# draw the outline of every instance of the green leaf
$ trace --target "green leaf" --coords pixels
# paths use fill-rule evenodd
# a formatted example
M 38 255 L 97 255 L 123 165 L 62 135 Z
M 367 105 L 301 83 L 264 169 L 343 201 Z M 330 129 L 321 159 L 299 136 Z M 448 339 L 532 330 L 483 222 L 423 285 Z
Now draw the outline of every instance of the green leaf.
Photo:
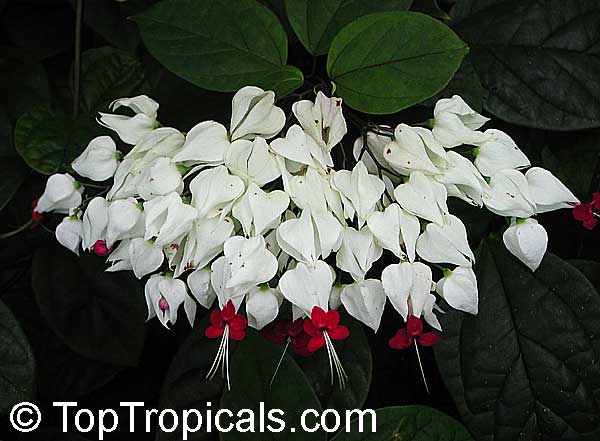
M 75 352 L 89 358 L 121 366 L 136 366 L 143 347 L 145 334 L 145 321 L 147 314 L 144 296 L 140 282 L 131 274 L 126 272 L 106 273 L 103 259 L 87 254 L 80 257 L 53 242 L 50 246 L 39 248 L 34 257 L 32 269 L 32 285 L 42 315 L 56 334 Z
M 276 377 L 270 386 L 270 382 L 281 355 L 282 348 L 271 344 L 262 338 L 257 332 L 249 330 L 245 340 L 241 342 L 230 361 L 231 391 L 224 390 L 221 401 L 221 407 L 231 410 L 235 414 L 242 409 L 250 409 L 258 416 L 260 411 L 259 403 L 263 401 L 265 409 L 281 409 L 285 414 L 274 415 L 285 421 L 285 431 L 260 434 L 260 441 L 278 440 L 295 441 L 306 441 L 327 440 L 327 434 L 323 432 L 306 433 L 300 429 L 300 416 L 307 409 L 314 409 L 320 413 L 321 409 L 319 401 L 302 371 L 289 355 L 285 355 Z M 222 441 L 256 440 L 256 433 L 242 433 L 238 429 L 221 435 Z M 265 414 L 265 423 L 277 428 L 281 424 L 271 421 Z M 295 432 L 289 431 L 292 427 L 296 428 Z M 248 425 L 242 424 L 241 429 Z
M 27 111 L 33 108 L 50 103 L 50 88 L 45 69 L 41 64 L 27 59 L 25 54 L 20 52 L 10 52 L 2 51 L 0 58 L 0 95 L 3 97 L 2 102 L 9 117 L 13 121 Z
M 593 261 L 589 260 L 577 259 L 573 259 L 568 261 L 569 263 L 583 273 L 594 286 L 599 294 L 600 296 L 600 262 Z
M 7 412 L 14 404 L 31 399 L 33 395 L 34 385 L 34 360 L 32 352 L 26 337 L 17 321 L 12 313 L 4 303 L 0 300 L 0 414 Z
M 223 381 L 218 375 L 211 381 L 206 381 L 206 376 L 218 351 L 220 340 L 206 338 L 203 331 L 209 324 L 208 320 L 203 320 L 192 332 L 190 336 L 181 345 L 168 370 L 161 390 L 159 403 L 160 409 L 174 409 L 179 413 L 186 409 L 195 409 L 205 416 L 209 405 L 217 409 L 223 386 Z M 182 440 L 182 434 L 181 425 L 177 430 L 171 433 L 157 431 L 156 441 Z M 212 435 L 206 431 L 206 426 L 204 422 L 201 430 L 188 436 L 191 441 L 195 441 L 212 439 Z M 192 415 L 189 419 L 189 426 L 194 427 L 198 421 Z M 165 417 L 165 427 L 174 422 Z
M 413 0 L 383 0 L 375 1 L 353 0 L 286 0 L 286 6 L 287 14 L 291 25 L 299 39 L 309 52 L 314 55 L 322 55 L 326 54 L 334 38 L 342 28 L 357 18 L 370 14 L 380 12 L 408 10 Z
M 70 167 L 70 163 L 81 153 L 92 138 L 102 131 L 100 127 L 87 117 L 81 117 L 75 121 L 63 114 L 46 108 L 39 108 L 26 113 L 19 118 L 15 128 L 14 141 L 17 151 L 29 166 L 41 173 L 47 175 L 66 170 Z
M 12 139 L 11 126 L 7 116 L 3 109 L 0 107 L 0 212 L 5 206 L 11 200 L 25 180 L 29 172 L 26 166 L 16 153 L 12 144 Z
M 302 73 L 295 67 L 286 65 L 287 55 L 287 37 L 277 17 L 267 8 L 254 0 L 238 0 L 234 2 L 226 0 L 164 0 L 133 19 L 139 24 L 143 40 L 150 53 L 172 72 L 198 86 L 215 91 L 234 91 L 246 85 L 253 85 L 273 90 L 279 95 L 285 95 L 302 84 Z
M 469 49 L 447 26 L 428 16 L 413 12 L 387 12 L 361 17 L 347 26 L 336 36 L 329 51 L 327 68 L 330 78 L 337 86 L 337 92 L 350 107 L 363 112 L 375 114 L 393 113 L 420 102 L 434 95 L 446 86 L 460 65 L 463 58 Z
M 345 340 L 333 343 L 349 378 L 345 387 L 342 391 L 337 384 L 332 385 L 329 369 L 329 361 L 326 351 L 320 351 L 310 357 L 296 359 L 312 385 L 324 408 L 330 408 L 342 410 L 359 408 L 363 405 L 369 391 L 372 373 L 372 360 L 370 348 L 361 323 L 345 314 L 341 321 L 350 329 L 350 337 Z
M 371 416 L 365 415 L 362 419 L 363 426 L 362 434 L 359 430 L 360 416 L 351 421 L 350 433 L 341 432 L 331 441 L 399 441 L 403 440 L 418 441 L 472 441 L 473 439 L 465 428 L 458 422 L 452 418 L 434 409 L 424 406 L 412 405 L 414 406 L 389 407 L 376 410 L 376 432 L 372 433 Z
M 440 317 L 444 331 L 442 342 L 435 347 L 436 359 L 445 382 L 467 426 L 478 440 L 556 439 L 577 441 L 596 440 L 600 437 L 600 319 L 600 298 L 592 285 L 579 271 L 552 254 L 547 255 L 534 274 L 506 251 L 499 241 L 485 241 L 480 248 L 476 270 L 479 286 L 479 314 L 474 317 L 450 309 Z
M 489 94 L 486 103 L 486 110 L 506 121 L 531 127 L 555 130 L 575 130 L 600 126 L 600 82 L 597 77 L 600 70 L 600 56 L 598 49 L 600 38 L 600 3 L 595 0 L 533 0 L 529 1 L 513 0 L 465 0 L 458 2 L 454 10 L 455 28 L 458 33 L 472 48 L 472 60 L 484 86 Z
M 98 110 L 106 111 L 110 103 L 115 99 L 134 95 L 144 81 L 144 70 L 140 61 L 135 57 L 124 51 L 108 47 L 103 47 L 86 51 L 82 54 L 81 77 L 81 105 L 84 111 L 94 116 Z

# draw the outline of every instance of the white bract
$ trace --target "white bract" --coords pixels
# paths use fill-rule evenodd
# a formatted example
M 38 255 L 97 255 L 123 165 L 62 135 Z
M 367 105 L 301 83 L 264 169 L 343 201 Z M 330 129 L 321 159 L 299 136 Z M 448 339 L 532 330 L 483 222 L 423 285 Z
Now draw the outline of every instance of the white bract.
M 83 185 L 67 174 L 52 174 L 34 210 L 67 214 L 56 228 L 56 239 L 73 253 L 92 250 L 107 259 L 110 271 L 132 271 L 137 278 L 145 280 L 149 318 L 157 317 L 165 327 L 176 322 L 181 304 L 192 324 L 198 307 L 217 307 L 246 314 L 249 326 L 260 330 L 288 311 L 288 320 L 311 316 L 315 307 L 325 310 L 342 308 L 377 333 L 387 298 L 404 321 L 414 314 L 439 331 L 436 300 L 441 296 L 450 307 L 476 315 L 478 299 L 475 258 L 467 240 L 467 229 L 461 220 L 450 212 L 448 198 L 457 198 L 512 220 L 503 237 L 506 248 L 533 271 L 541 264 L 546 248 L 548 236 L 533 215 L 578 204 L 577 198 L 549 171 L 533 166 L 511 138 L 497 129 L 479 130 L 489 120 L 473 110 L 458 96 L 438 101 L 430 129 L 406 125 L 361 127 L 352 152 L 342 152 L 342 141 L 347 132 L 341 99 L 318 92 L 315 99 L 293 102 L 289 116 L 275 104 L 275 93 L 248 85 L 234 95 L 229 126 L 216 121 L 200 121 L 185 134 L 172 127 L 157 127 L 158 104 L 146 96 L 118 99 L 110 105 L 112 111 L 125 107 L 129 115 L 101 113 L 98 122 L 114 131 L 127 146 L 121 161 L 114 138 L 103 136 L 93 139 L 71 166 L 83 179 Z M 83 199 L 85 180 L 109 181 L 105 188 L 90 185 Z M 344 168 L 335 168 L 334 158 L 343 158 Z M 384 255 L 388 261 L 383 265 L 376 262 Z M 279 310 L 285 300 L 292 305 Z

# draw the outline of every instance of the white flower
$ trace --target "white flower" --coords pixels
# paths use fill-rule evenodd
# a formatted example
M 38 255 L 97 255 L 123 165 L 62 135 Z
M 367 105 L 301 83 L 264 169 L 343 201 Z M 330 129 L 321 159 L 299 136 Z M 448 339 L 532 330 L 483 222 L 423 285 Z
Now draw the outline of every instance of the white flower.
M 347 131 L 346 123 L 342 113 L 342 99 L 334 97 L 326 97 L 322 92 L 318 92 L 314 104 L 308 100 L 303 100 L 296 102 L 292 105 L 292 110 L 294 114 L 307 134 L 312 137 L 323 151 L 327 159 L 325 166 L 333 166 L 333 163 L 330 159 L 330 153 L 332 148 L 339 143 Z
M 485 176 L 492 176 L 499 171 L 505 169 L 520 169 L 528 167 L 531 165 L 529 160 L 512 139 L 512 138 L 502 131 L 494 129 L 489 129 L 484 132 L 490 138 L 481 143 L 476 151 L 475 165 L 480 172 Z
M 448 215 L 447 200 L 447 191 L 444 185 L 429 177 L 420 172 L 416 171 L 411 174 L 407 182 L 398 186 L 394 191 L 394 196 L 401 207 L 410 213 L 426 220 L 440 224 L 444 224 L 444 217 Z
M 520 171 L 509 169 L 498 171 L 490 180 L 489 187 L 483 195 L 483 201 L 487 209 L 500 216 L 526 218 L 532 216 L 536 213 L 536 206 L 529 189 L 529 185 L 524 175 Z
M 317 166 L 324 168 L 331 161 L 329 156 L 325 156 L 324 152 L 321 150 L 314 139 L 306 134 L 304 130 L 298 125 L 293 125 L 288 130 L 285 137 L 275 139 L 269 144 L 272 151 L 289 161 L 288 165 L 288 169 L 294 172 L 298 171 L 302 165 Z
M 82 200 L 82 194 L 84 190 L 83 186 L 68 174 L 54 174 L 48 178 L 44 192 L 39 199 L 35 209 L 36 212 L 41 213 L 47 212 L 68 213 L 70 209 L 80 207 Z
M 295 269 L 286 271 L 280 279 L 278 288 L 285 298 L 302 311 L 305 315 L 310 316 L 314 306 L 318 306 L 324 310 L 328 310 L 328 303 L 335 276 L 333 271 L 330 266 L 319 259 L 314 265 L 309 265 L 302 262 L 298 263 Z
M 350 315 L 370 327 L 373 331 L 377 332 L 380 324 L 386 300 L 386 296 L 381 281 L 372 279 L 368 279 L 360 282 L 345 286 L 342 291 L 340 298 L 342 303 Z
M 545 254 L 547 246 L 548 238 L 546 230 L 534 219 L 513 219 L 510 227 L 503 233 L 503 241 L 506 247 L 509 251 L 529 268 L 534 271 L 538 268 Z
M 177 317 L 178 308 L 185 300 L 188 297 L 186 284 L 180 280 L 156 274 L 148 279 L 145 286 L 145 293 L 149 314 L 147 320 L 157 317 L 163 325 L 168 329 L 168 323 L 175 324 Z M 193 323 L 193 317 L 188 316 L 191 325 Z
M 472 314 L 476 315 L 478 311 L 478 289 L 476 276 L 472 268 L 468 267 L 457 267 L 452 271 L 448 270 L 444 271 L 444 276 L 436 285 L 436 292 L 444 298 L 444 299 L 452 308 Z
M 379 164 L 385 164 L 384 153 L 384 148 L 389 144 L 391 137 L 369 131 L 366 134 L 366 140 L 368 148 L 368 152 L 364 144 L 364 137 L 362 136 L 356 139 L 353 146 L 353 153 L 354 159 L 358 162 L 360 159 L 365 165 L 369 173 L 375 175 L 379 173 L 379 169 L 375 161 L 376 160 Z M 389 126 L 379 126 L 383 129 L 389 129 Z M 371 157 L 371 153 L 375 158 L 375 160 Z
M 350 219 L 356 214 L 358 218 L 358 227 L 361 228 L 371 214 L 375 211 L 377 202 L 380 200 L 385 188 L 383 181 L 376 176 L 369 174 L 365 165 L 360 160 L 351 172 L 346 170 L 341 170 L 335 173 L 332 179 L 332 184 L 342 196 L 346 217 Z
M 144 215 L 140 206 L 134 198 L 122 199 L 111 202 L 108 207 L 108 220 L 106 228 L 106 244 L 108 248 L 112 248 L 113 244 L 119 240 L 135 237 L 141 237 L 145 234 L 144 221 Z
M 487 140 L 490 136 L 476 130 L 486 123 L 489 119 L 482 116 L 469 107 L 460 96 L 455 95 L 451 98 L 438 100 L 434 109 L 434 116 L 435 122 L 432 131 L 435 138 L 445 147 L 450 148 L 465 144 L 470 144 L 477 145 Z
M 162 264 L 164 260 L 164 255 L 161 246 L 156 245 L 152 241 L 151 242 L 140 237 L 121 241 L 117 247 L 106 260 L 113 265 L 106 270 L 110 272 L 126 270 L 132 270 L 137 278 L 140 279 L 146 275 L 156 271 Z
M 166 157 L 156 158 L 153 163 L 145 168 L 141 173 L 136 181 L 136 192 L 146 201 L 158 196 L 163 196 L 169 193 L 174 192 L 181 193 L 184 186 L 181 174 L 176 164 Z
M 101 197 L 94 197 L 89 203 L 83 215 L 82 222 L 82 243 L 83 249 L 87 250 L 91 249 L 98 240 L 104 240 L 106 237 L 106 230 L 108 223 L 108 212 L 109 202 Z
M 488 188 L 486 181 L 471 161 L 459 154 L 450 150 L 447 154 L 447 166 L 440 175 L 434 178 L 445 185 L 449 196 L 457 197 L 473 205 L 483 206 L 483 194 Z
M 420 223 L 417 217 L 404 210 L 396 203 L 392 203 L 382 212 L 375 211 L 366 222 L 369 229 L 375 237 L 377 242 L 380 246 L 393 252 L 397 257 L 401 258 L 405 256 L 401 248 L 402 243 L 405 245 L 406 252 L 410 261 L 414 261 L 415 257 L 416 242 L 420 232 Z
M 131 159 L 135 160 L 135 164 L 134 171 L 138 171 L 150 164 L 157 158 L 164 157 L 172 158 L 178 153 L 184 144 L 185 137 L 181 132 L 176 129 L 169 127 L 160 127 L 149 132 L 141 138 L 125 157 L 127 159 Z
M 475 259 L 472 251 L 469 246 L 467 239 L 466 228 L 460 219 L 453 215 L 449 215 L 445 223 L 441 225 L 433 223 L 428 224 L 425 228 L 425 230 L 417 240 L 416 247 L 416 251 L 419 256 L 428 261 L 434 263 L 449 263 L 461 266 L 471 266 Z
M 232 114 L 230 124 L 230 138 L 232 142 L 238 139 L 252 139 L 258 136 L 268 139 L 276 135 L 283 127 L 285 123 L 285 115 L 282 109 L 274 105 L 275 95 L 273 91 L 265 91 L 257 87 L 251 86 L 246 86 L 239 90 L 232 99 Z
M 230 144 L 226 129 L 223 125 L 213 121 L 204 121 L 194 126 L 186 135 L 184 144 L 180 151 L 173 157 L 173 161 L 178 162 L 184 162 L 190 164 L 201 164 L 218 165 L 223 163 L 225 153 Z
M 399 124 L 395 130 L 395 139 L 384 147 L 384 157 L 388 164 L 396 171 L 404 175 L 409 175 L 413 171 L 420 171 L 425 174 L 434 175 L 440 173 L 439 169 L 434 164 L 428 155 L 425 141 L 422 136 L 420 131 L 405 124 Z M 444 148 L 431 138 L 430 145 L 435 146 L 437 153 L 442 157 L 446 156 Z M 424 129 L 426 134 L 428 132 Z
M 197 216 L 197 210 L 191 205 L 184 204 L 180 196 L 176 193 L 170 193 L 170 194 L 153 199 L 143 204 L 145 216 L 145 220 L 146 232 L 144 238 L 147 240 L 155 238 L 156 245 L 167 245 L 176 240 L 185 234 L 190 230 L 193 221 Z
M 210 282 L 211 278 L 211 270 L 208 266 L 203 268 L 199 268 L 194 271 L 188 276 L 187 281 L 188 286 L 192 294 L 201 306 L 207 309 L 211 307 L 216 297 L 216 294 Z
M 98 121 L 102 125 L 116 132 L 123 141 L 128 144 L 134 145 L 145 135 L 153 130 L 157 125 L 156 117 L 159 105 L 153 100 L 145 95 L 141 95 L 135 97 L 118 99 L 112 102 L 109 107 L 112 112 L 122 106 L 130 108 L 135 114 L 133 117 L 122 115 L 103 113 L 99 113 Z
M 261 235 L 270 229 L 275 228 L 279 225 L 282 215 L 289 205 L 290 200 L 288 195 L 284 191 L 276 190 L 266 193 L 255 184 L 251 183 L 248 187 L 243 197 L 237 202 L 232 211 L 233 215 L 241 224 L 246 235 L 249 236 Z
M 71 166 L 75 172 L 81 176 L 86 177 L 94 181 L 103 181 L 113 177 L 118 166 L 118 162 L 119 154 L 116 149 L 116 145 L 110 136 L 100 136 L 93 139 L 82 153 L 72 162 Z
M 252 141 L 244 140 L 239 140 L 232 142 L 225 155 L 225 165 L 233 175 L 239 176 L 247 183 L 253 182 L 260 187 L 278 178 L 281 174 L 276 158 L 269 150 L 267 143 L 264 138 L 258 137 Z
M 345 227 L 343 234 L 342 244 L 336 255 L 336 264 L 338 268 L 349 273 L 356 282 L 362 281 L 374 262 L 378 260 L 382 254 L 382 248 L 376 243 L 373 235 L 370 230 L 366 227 L 358 231 L 350 227 Z
M 237 176 L 230 175 L 226 167 L 222 166 L 217 167 L 205 170 L 201 172 L 191 181 L 189 186 L 192 194 L 192 205 L 197 208 L 199 217 L 204 217 L 208 218 L 218 216 L 223 217 L 227 215 L 231 209 L 234 203 L 244 192 L 245 187 L 243 181 Z
M 430 293 L 432 285 L 432 273 L 430 267 L 424 264 L 419 262 L 410 263 L 406 262 L 405 263 L 393 264 L 385 268 L 382 273 L 381 278 L 384 291 L 394 307 L 406 321 L 409 315 L 413 315 L 419 318 L 423 316 L 426 321 L 436 329 L 441 330 L 441 327 L 433 311 L 435 303 L 435 296 Z
M 320 254 L 316 240 L 314 227 L 309 209 L 304 209 L 299 218 L 286 220 L 277 229 L 276 233 L 277 243 L 284 252 L 298 261 L 310 264 L 315 264 Z
M 295 176 L 284 186 L 286 191 L 290 196 L 293 202 L 301 209 L 310 208 L 313 213 L 328 212 L 333 212 L 340 221 L 344 221 L 344 209 L 343 211 L 341 196 L 338 191 L 332 188 L 331 185 L 335 173 L 325 174 L 321 173 L 313 167 L 309 167 L 304 175 Z
M 536 206 L 536 213 L 542 213 L 563 208 L 571 208 L 579 202 L 578 198 L 557 178 L 549 171 L 538 167 L 533 167 L 525 173 L 526 180 L 529 186 L 530 195 Z
M 181 260 L 177 266 L 175 272 L 176 278 L 185 271 L 191 269 L 202 268 L 208 265 L 210 261 L 220 253 L 226 240 L 230 237 L 234 229 L 234 225 L 231 219 L 226 217 L 222 219 L 217 217 L 207 219 L 203 218 L 199 218 L 194 221 L 191 228 L 186 237 Z
M 255 329 L 260 330 L 275 320 L 278 314 L 281 303 L 283 299 L 281 295 L 276 289 L 265 286 L 256 286 L 249 291 L 246 297 L 246 312 L 249 326 Z
M 78 216 L 68 216 L 63 218 L 62 222 L 56 227 L 55 234 L 57 240 L 60 244 L 79 256 L 79 249 L 81 244 L 83 232 L 82 231 L 82 221 L 76 217 Z

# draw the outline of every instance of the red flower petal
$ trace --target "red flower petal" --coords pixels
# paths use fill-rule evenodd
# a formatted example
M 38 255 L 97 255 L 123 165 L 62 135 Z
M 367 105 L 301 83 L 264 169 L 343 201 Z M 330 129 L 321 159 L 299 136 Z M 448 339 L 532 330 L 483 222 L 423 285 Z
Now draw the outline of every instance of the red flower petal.
M 311 312 L 311 316 L 310 319 L 317 328 L 321 329 L 325 327 L 327 318 L 326 317 L 326 312 L 321 308 L 317 306 L 314 306 Z
M 279 321 L 272 323 L 263 329 L 261 333 L 262 333 L 263 337 L 272 343 L 280 345 L 285 343 L 287 339 L 286 322 L 282 321 Z
M 589 230 L 593 230 L 596 226 L 599 220 L 594 217 L 591 218 L 584 221 L 583 220 L 582 226 L 587 229 Z
M 233 301 L 229 300 L 226 304 L 222 309 L 222 314 L 223 320 L 228 321 L 230 321 L 236 314 L 235 307 L 232 302 Z
M 289 336 L 294 337 L 299 335 L 303 333 L 304 331 L 304 325 L 303 327 L 304 320 L 302 319 L 298 319 L 292 322 L 285 322 L 286 326 L 286 334 Z
M 292 352 L 296 355 L 303 357 L 307 357 L 313 354 L 308 350 L 308 343 L 311 339 L 311 337 L 305 333 L 301 333 L 296 337 L 292 338 L 291 342 L 292 348 Z
M 330 310 L 326 312 L 325 319 L 325 327 L 329 330 L 331 330 L 335 328 L 339 325 L 340 319 L 340 315 L 338 311 L 336 310 Z
M 418 337 L 417 338 L 418 343 L 422 345 L 423 346 L 432 346 L 440 342 L 441 341 L 441 337 L 436 333 L 432 332 L 428 332 L 423 334 Z
M 319 349 L 325 345 L 325 339 L 323 335 L 321 333 L 321 335 L 313 337 L 308 341 L 307 348 L 310 353 L 315 352 Z
M 595 209 L 600 210 L 600 192 L 594 192 L 592 196 L 593 196 L 592 204 Z
M 423 330 L 423 326 L 422 321 L 418 318 L 412 315 L 408 317 L 407 325 L 406 329 L 407 329 L 408 336 L 413 337 L 417 336 L 421 334 Z
M 322 335 L 322 331 L 316 327 L 312 320 L 310 319 L 305 319 L 303 325 L 304 330 L 309 336 L 316 337 Z
M 217 338 L 222 336 L 225 328 L 221 328 L 213 326 L 210 326 L 206 328 L 205 332 L 205 336 L 208 338 Z
M 413 341 L 412 337 L 409 336 L 405 328 L 403 328 L 398 330 L 395 336 L 389 340 L 389 345 L 392 349 L 396 349 L 400 350 L 405 349 L 411 345 Z
M 331 339 L 338 340 L 343 340 L 349 337 L 350 333 L 349 334 L 349 330 L 346 326 L 340 325 L 336 327 L 336 328 L 328 330 L 327 332 Z
M 216 309 L 211 312 L 210 317 L 211 324 L 216 327 L 223 328 L 224 326 L 224 322 L 222 318 L 222 314 L 220 310 Z
M 593 202 L 589 203 L 583 203 L 576 205 L 573 209 L 573 216 L 576 220 L 581 221 L 585 221 L 589 219 L 594 217 L 592 209 L 593 205 Z
M 229 336 L 232 340 L 239 341 L 243 340 L 245 337 L 245 328 L 243 329 L 235 329 L 235 330 L 230 328 L 230 331 Z
M 246 318 L 239 314 L 236 314 L 228 323 L 231 331 L 234 331 L 245 330 L 247 326 L 247 322 Z

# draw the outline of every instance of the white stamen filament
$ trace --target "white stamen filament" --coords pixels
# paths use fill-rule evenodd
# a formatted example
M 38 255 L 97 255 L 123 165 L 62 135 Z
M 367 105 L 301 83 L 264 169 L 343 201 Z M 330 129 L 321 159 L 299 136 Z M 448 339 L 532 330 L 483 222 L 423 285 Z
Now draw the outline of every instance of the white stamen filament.
M 284 348 L 275 370 L 269 384 L 270 389 L 276 376 L 279 370 L 284 358 L 288 348 L 291 341 L 291 337 L 288 337 Z
M 332 359 L 334 368 L 335 367 L 339 382 L 340 389 L 345 389 L 346 381 L 348 380 L 348 376 L 344 369 L 342 364 L 336 352 L 332 342 L 327 332 L 323 331 L 324 336 L 327 348 L 329 358 L 330 362 L 331 380 L 333 386 L 333 378 Z
M 417 357 L 425 387 L 428 394 L 430 394 L 430 393 L 426 379 L 426 378 L 421 360 L 420 353 L 416 340 L 413 340 L 416 351 Z
M 226 377 L 227 382 L 228 390 L 231 390 L 230 386 L 229 369 L 229 359 L 228 355 L 229 351 L 229 325 L 225 325 L 225 328 L 217 354 L 210 369 L 205 378 L 208 381 L 212 380 L 221 366 L 222 375 Z

